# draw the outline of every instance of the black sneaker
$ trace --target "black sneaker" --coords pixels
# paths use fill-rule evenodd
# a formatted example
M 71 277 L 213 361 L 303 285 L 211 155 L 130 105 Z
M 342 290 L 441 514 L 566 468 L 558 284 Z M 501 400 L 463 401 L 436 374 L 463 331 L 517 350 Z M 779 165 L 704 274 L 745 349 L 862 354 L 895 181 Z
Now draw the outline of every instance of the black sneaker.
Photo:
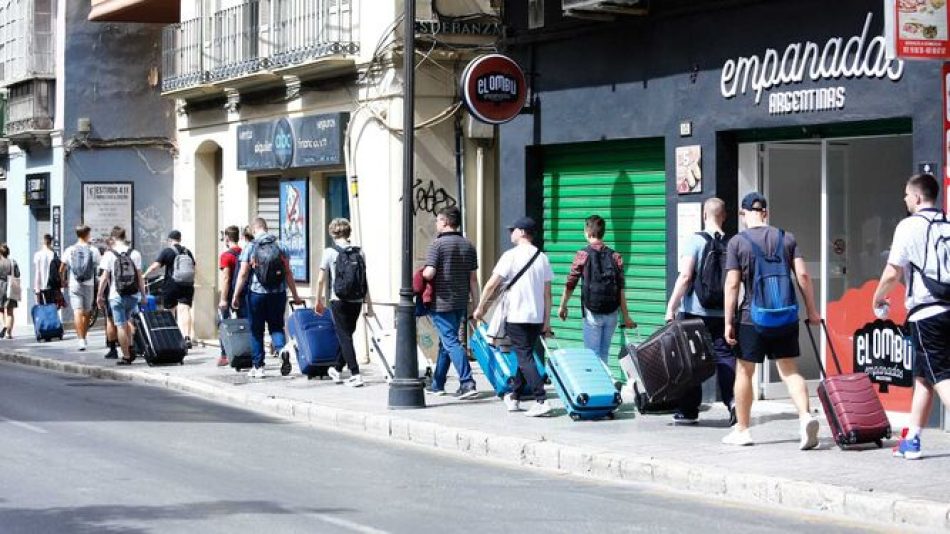
M 475 385 L 471 383 L 462 385 L 455 393 L 455 397 L 460 400 L 470 400 L 476 398 L 478 395 Z
M 678 411 L 674 414 L 672 418 L 675 425 L 694 425 L 698 423 L 698 415 L 694 415 L 690 414 L 688 415 Z
M 281 351 L 280 355 L 282 360 L 280 368 L 280 372 L 282 376 L 287 376 L 292 372 L 292 368 L 289 356 L 289 352 L 285 351 Z
M 109 350 L 104 357 L 106 359 L 118 359 L 118 353 L 117 348 L 113 347 L 109 349 Z
M 727 425 L 731 427 L 736 425 L 738 421 L 737 422 L 737 418 L 735 406 L 731 406 L 729 409 L 729 425 Z
M 185 337 L 185 341 L 187 349 L 190 350 L 194 347 L 193 346 L 192 341 L 190 337 Z

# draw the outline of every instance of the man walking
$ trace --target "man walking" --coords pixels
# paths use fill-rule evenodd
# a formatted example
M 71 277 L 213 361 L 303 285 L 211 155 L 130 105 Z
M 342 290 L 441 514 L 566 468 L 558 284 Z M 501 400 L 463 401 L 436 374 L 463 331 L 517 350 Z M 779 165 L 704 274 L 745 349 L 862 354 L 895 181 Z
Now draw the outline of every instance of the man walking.
M 373 312 L 366 281 L 365 257 L 361 249 L 352 245 L 350 241 L 351 229 L 350 222 L 344 218 L 335 218 L 328 224 L 328 232 L 333 241 L 332 246 L 324 250 L 321 260 L 321 269 L 318 275 L 316 312 L 323 314 L 325 310 L 325 293 L 328 285 L 330 289 L 330 305 L 336 333 L 339 342 L 337 363 L 328 369 L 329 376 L 338 384 L 344 383 L 342 376 L 343 366 L 347 366 L 350 372 L 350 378 L 345 381 L 346 386 L 359 387 L 364 385 L 360 372 L 353 341 L 353 337 L 364 302 L 367 307 L 367 315 L 372 316 Z
M 62 301 L 60 272 L 61 262 L 52 247 L 53 241 L 53 236 L 49 234 L 44 234 L 42 247 L 33 255 L 33 287 L 36 303 L 49 304 L 56 304 L 59 308 L 66 304 Z
M 237 283 L 240 263 L 240 256 L 242 249 L 239 244 L 241 233 L 237 226 L 232 225 L 226 228 L 224 232 L 226 249 L 219 255 L 220 283 L 220 291 L 219 308 L 222 319 L 231 317 L 230 302 L 235 292 L 235 287 Z M 228 359 L 222 345 L 218 366 L 225 366 L 229 364 Z M 235 310 L 237 318 L 242 319 L 247 317 L 247 305 Z
M 60 268 L 60 280 L 68 280 L 68 293 L 70 305 L 73 311 L 75 328 L 79 339 L 78 344 L 78 350 L 85 351 L 87 347 L 86 340 L 90 315 L 95 305 L 94 287 L 96 272 L 101 260 L 99 250 L 88 241 L 91 231 L 89 226 L 83 224 L 76 227 L 75 231 L 77 238 L 76 243 L 68 247 L 64 252 L 64 259 Z
M 522 217 L 509 226 L 510 238 L 515 247 L 505 252 L 495 266 L 491 277 L 485 286 L 474 314 L 475 320 L 483 320 L 486 312 L 484 306 L 503 284 L 521 275 L 513 285 L 509 283 L 505 289 L 508 306 L 506 331 L 518 360 L 518 369 L 512 385 L 512 392 L 505 395 L 504 401 L 509 412 L 521 411 L 522 388 L 526 386 L 536 402 L 525 414 L 530 417 L 548 416 L 552 409 L 546 398 L 543 380 L 536 366 L 533 354 L 534 347 L 542 334 L 550 334 L 550 314 L 552 302 L 551 287 L 553 272 L 547 256 L 531 243 L 538 229 L 535 221 L 529 217 Z
M 950 226 L 944 213 L 935 206 L 940 188 L 935 177 L 927 173 L 911 176 L 906 185 L 904 200 L 907 210 L 911 215 L 899 223 L 895 230 L 889 256 L 873 298 L 872 306 L 879 317 L 886 318 L 889 307 L 887 295 L 901 279 L 907 287 L 905 302 L 908 313 L 907 319 L 914 345 L 916 378 L 911 409 L 911 425 L 904 433 L 894 451 L 895 456 L 911 460 L 921 459 L 921 431 L 931 412 L 935 390 L 945 407 L 950 407 L 950 307 L 950 279 L 947 274 L 950 263 Z
M 164 276 L 162 297 L 164 308 L 175 313 L 179 328 L 184 336 L 188 349 L 192 349 L 193 323 L 192 309 L 194 294 L 194 288 L 196 263 L 192 254 L 188 249 L 181 245 L 181 232 L 174 230 L 168 234 L 169 246 L 161 251 L 153 263 L 146 270 L 143 277 L 147 278 L 158 269 L 164 268 Z
M 723 290 L 726 256 L 726 242 L 722 226 L 726 218 L 725 201 L 714 197 L 704 201 L 703 210 L 704 230 L 693 235 L 679 259 L 679 274 L 667 306 L 665 320 L 670 323 L 678 312 L 681 319 L 700 318 L 712 336 L 720 397 L 729 412 L 729 427 L 736 424 L 734 389 L 736 360 L 734 350 L 726 341 L 724 335 L 725 328 L 723 302 Z M 698 384 L 684 394 L 673 417 L 674 424 L 688 425 L 697 423 L 702 399 L 702 386 Z
M 108 288 L 108 302 L 118 334 L 118 339 L 123 357 L 117 361 L 117 365 L 130 365 L 134 359 L 131 349 L 133 331 L 131 323 L 132 316 L 138 312 L 140 303 L 144 306 L 146 302 L 145 286 L 141 272 L 141 254 L 126 243 L 126 230 L 116 225 L 112 230 L 113 245 L 103 256 L 100 263 L 101 274 L 97 302 L 102 309 L 106 303 L 106 288 Z M 139 298 L 135 297 L 139 292 Z
M 800 355 L 799 341 L 798 309 L 792 277 L 796 278 L 803 294 L 809 324 L 820 324 L 820 317 L 815 305 L 811 280 L 793 234 L 768 225 L 767 199 L 758 192 L 751 192 L 741 202 L 741 213 L 746 229 L 728 243 L 726 265 L 727 275 L 724 291 L 725 320 L 724 337 L 730 345 L 739 345 L 737 373 L 734 389 L 737 423 L 722 442 L 733 445 L 753 445 L 753 440 L 749 431 L 752 401 L 752 385 L 756 363 L 763 363 L 766 358 L 773 360 L 799 413 L 801 451 L 817 447 L 818 420 L 810 415 L 808 394 L 805 382 L 799 371 L 795 358 Z M 737 332 L 735 318 L 736 305 L 738 300 L 740 279 L 746 290 L 741 306 L 741 317 Z M 773 310 L 783 309 L 792 312 L 769 323 L 762 319 Z M 763 301 L 762 286 L 769 287 Z M 753 320 L 752 308 L 756 310 L 757 322 Z M 767 285 L 761 277 L 770 274 Z
M 438 235 L 429 247 L 422 276 L 434 284 L 434 304 L 429 314 L 439 334 L 440 342 L 438 356 L 430 390 L 434 395 L 445 395 L 444 388 L 450 362 L 456 369 L 460 386 L 456 393 L 457 398 L 465 400 L 477 397 L 477 392 L 466 352 L 459 338 L 460 327 L 467 316 L 470 295 L 474 298 L 477 307 L 478 287 L 476 272 L 478 267 L 475 247 L 459 231 L 461 223 L 461 211 L 457 206 L 441 209 L 436 216 L 436 230 Z
M 284 316 L 286 305 L 288 287 L 292 295 L 294 304 L 302 304 L 289 263 L 289 253 L 286 247 L 281 244 L 273 234 L 268 233 L 267 221 L 259 217 L 253 221 L 254 240 L 241 252 L 239 274 L 231 301 L 232 308 L 239 310 L 246 305 L 251 324 L 252 342 L 252 368 L 249 372 L 249 378 L 265 378 L 264 364 L 264 330 L 266 326 L 275 349 L 279 354 L 286 342 L 284 327 Z M 283 354 L 282 369 L 289 373 L 290 367 L 289 356 Z M 247 301 L 243 300 L 245 287 L 248 287 Z
M 597 354 L 604 363 L 608 363 L 611 341 L 618 322 L 618 308 L 622 316 L 626 328 L 633 328 L 637 325 L 629 315 L 624 290 L 623 260 L 620 255 L 605 245 L 603 239 L 606 229 L 606 221 L 598 215 L 592 215 L 585 220 L 585 229 L 584 233 L 589 245 L 576 253 L 569 272 L 559 306 L 558 316 L 563 321 L 567 319 L 568 313 L 567 305 L 579 280 L 583 279 L 582 295 L 583 334 L 585 347 Z

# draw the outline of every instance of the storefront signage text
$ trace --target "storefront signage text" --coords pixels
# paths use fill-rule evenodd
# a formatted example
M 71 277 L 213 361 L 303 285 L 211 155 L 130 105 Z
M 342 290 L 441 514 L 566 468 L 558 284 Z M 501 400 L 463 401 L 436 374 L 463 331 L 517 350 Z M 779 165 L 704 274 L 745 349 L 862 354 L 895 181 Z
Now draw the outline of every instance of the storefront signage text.
M 907 387 L 913 386 L 913 345 L 911 339 L 892 321 L 875 320 L 853 333 L 854 372 L 866 372 L 874 383 Z
M 801 83 L 807 79 L 815 82 L 843 78 L 871 78 L 897 80 L 902 78 L 904 65 L 902 60 L 888 58 L 886 52 L 886 41 L 884 36 L 875 36 L 869 40 L 869 31 L 874 13 L 868 13 L 862 32 L 847 39 L 840 37 L 831 38 L 823 46 L 811 41 L 789 44 L 781 54 L 776 49 L 768 48 L 762 56 L 756 55 L 727 60 L 723 65 L 720 82 L 721 93 L 724 98 L 732 98 L 751 90 L 756 105 L 761 103 L 763 92 L 785 85 Z M 776 114 L 844 109 L 846 92 L 844 87 L 833 87 L 773 93 L 769 95 L 769 113 Z
M 466 22 L 454 21 L 450 22 L 436 21 L 416 21 L 415 26 L 415 30 L 418 34 L 429 35 L 447 34 L 458 35 L 487 36 L 501 36 L 501 25 L 496 23 L 488 23 Z
M 281 118 L 277 120 L 245 124 L 239 125 L 237 133 L 238 155 L 237 167 L 242 170 L 263 170 L 336 165 L 343 165 L 343 136 L 348 115 L 342 113 L 289 118 Z
M 521 69 L 511 58 L 498 54 L 488 54 L 472 60 L 463 72 L 461 81 L 463 99 L 469 111 L 480 121 L 492 124 L 499 124 L 509 121 L 520 113 L 526 100 L 527 91 L 525 78 Z
M 117 225 L 123 227 L 126 231 L 128 236 L 134 236 L 133 221 L 133 184 L 129 182 L 114 182 L 104 183 L 84 182 L 82 187 L 81 220 L 91 228 L 91 237 L 94 244 L 103 245 L 111 234 L 112 227 Z

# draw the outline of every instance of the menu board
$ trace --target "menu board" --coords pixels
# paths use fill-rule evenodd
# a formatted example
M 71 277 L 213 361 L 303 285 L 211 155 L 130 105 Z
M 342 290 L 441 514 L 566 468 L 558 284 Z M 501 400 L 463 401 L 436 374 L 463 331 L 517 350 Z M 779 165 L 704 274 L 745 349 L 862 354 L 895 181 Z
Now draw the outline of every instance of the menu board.
M 916 59 L 950 59 L 950 9 L 948 9 L 947 0 L 885 0 L 886 23 L 885 27 L 888 43 L 888 53 L 899 58 Z

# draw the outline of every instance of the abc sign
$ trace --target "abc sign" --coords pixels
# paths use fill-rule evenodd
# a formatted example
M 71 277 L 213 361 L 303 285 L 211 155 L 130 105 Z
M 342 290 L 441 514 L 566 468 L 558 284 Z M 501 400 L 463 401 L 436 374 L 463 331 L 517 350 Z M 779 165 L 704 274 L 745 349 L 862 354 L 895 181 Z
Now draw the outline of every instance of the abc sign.
M 525 76 L 518 64 L 508 57 L 500 54 L 487 54 L 473 59 L 463 72 L 461 82 L 463 99 L 470 113 L 480 121 L 491 124 L 500 124 L 510 121 L 520 113 L 525 104 L 527 92 Z
M 294 140 L 293 131 L 290 122 L 285 118 L 281 118 L 276 124 L 274 128 L 273 139 L 273 150 L 278 168 L 284 169 L 290 167 L 293 161 L 294 153 Z

